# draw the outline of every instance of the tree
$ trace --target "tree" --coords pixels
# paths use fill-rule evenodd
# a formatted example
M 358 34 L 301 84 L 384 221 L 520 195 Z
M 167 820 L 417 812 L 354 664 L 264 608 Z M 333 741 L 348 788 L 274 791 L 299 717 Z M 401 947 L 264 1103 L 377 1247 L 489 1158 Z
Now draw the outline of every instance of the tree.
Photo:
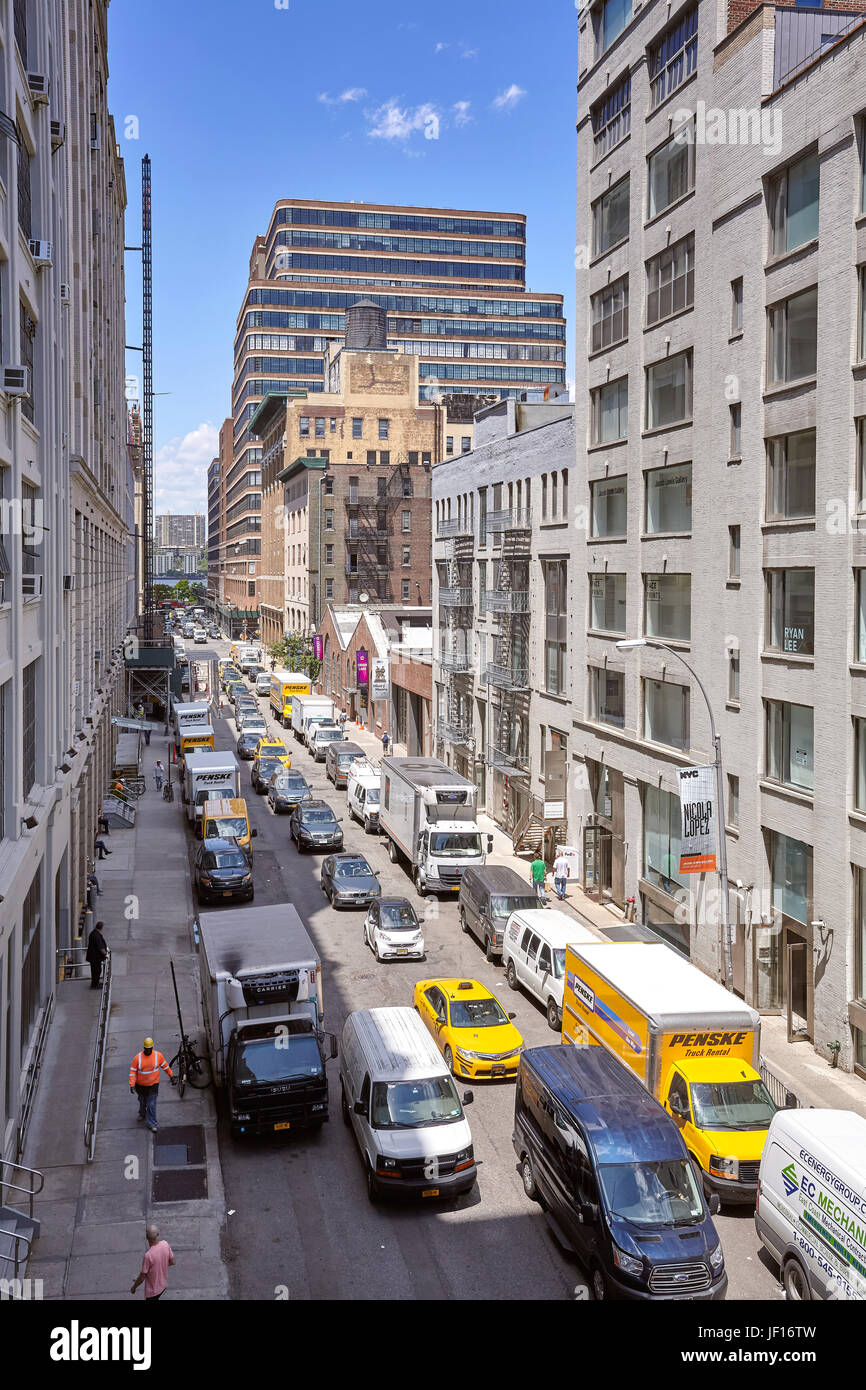
M 158 604 L 170 600 L 173 595 L 172 587 L 164 585 L 158 584 L 153 586 L 153 601 Z

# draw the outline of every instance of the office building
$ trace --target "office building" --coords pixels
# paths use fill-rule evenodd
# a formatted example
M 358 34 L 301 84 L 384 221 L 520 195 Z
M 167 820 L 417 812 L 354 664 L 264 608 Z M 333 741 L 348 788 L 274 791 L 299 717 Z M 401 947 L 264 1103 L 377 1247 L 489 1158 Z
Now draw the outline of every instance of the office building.
M 156 546 L 160 548 L 185 551 L 201 551 L 205 549 L 206 535 L 206 519 L 204 514 L 169 514 L 156 515 L 154 523 L 154 537 Z

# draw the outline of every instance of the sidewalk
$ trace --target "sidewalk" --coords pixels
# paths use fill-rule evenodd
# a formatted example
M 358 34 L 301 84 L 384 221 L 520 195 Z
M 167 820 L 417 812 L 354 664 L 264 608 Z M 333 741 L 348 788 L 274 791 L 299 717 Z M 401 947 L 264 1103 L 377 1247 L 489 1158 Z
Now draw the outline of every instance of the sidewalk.
M 792 1043 L 787 1042 L 786 1018 L 764 1014 L 761 1021 L 761 1054 L 770 1069 L 786 1087 L 794 1093 L 802 1106 L 847 1109 L 866 1117 L 866 1084 L 854 1074 L 832 1069 L 808 1042 Z M 548 895 L 549 904 L 574 916 L 581 924 L 597 931 L 603 938 L 609 929 L 625 920 L 618 909 L 610 909 L 589 898 L 575 881 L 569 881 L 566 902 L 557 902 L 551 891 Z M 494 846 L 487 862 L 511 866 L 529 882 L 529 856 L 514 855 L 511 839 L 493 820 L 481 812 L 477 820 L 483 834 L 493 834 Z M 347 720 L 346 735 L 366 750 L 372 761 L 377 762 L 382 758 L 381 741 Z M 393 750 L 398 757 L 406 751 L 398 746 Z
M 154 788 L 153 767 L 158 757 L 169 766 L 172 751 L 165 736 L 154 735 L 143 756 L 148 790 L 138 802 L 135 829 L 114 831 L 104 840 L 112 855 L 95 865 L 102 892 L 95 907 L 112 953 L 111 1003 L 100 1114 L 93 1163 L 86 1162 L 83 1134 L 99 999 L 85 979 L 56 985 L 57 1005 L 23 1162 L 45 1173 L 45 1187 L 34 1209 L 43 1226 L 29 1263 L 28 1277 L 42 1280 L 45 1299 L 127 1299 L 146 1247 L 145 1224 L 156 1223 L 174 1251 L 177 1263 L 169 1272 L 167 1299 L 228 1298 L 228 1283 L 219 1245 L 225 1206 L 218 1152 L 214 1092 L 187 1089 L 182 1100 L 165 1078 L 160 1085 L 156 1136 L 137 1121 L 137 1099 L 129 1095 L 128 1065 L 148 1034 L 169 1061 L 178 1047 L 178 1027 L 169 963 L 174 959 L 185 1029 L 194 1038 L 202 1039 L 198 964 L 190 929 L 193 913 L 183 808 L 174 768 L 175 800 L 168 804 Z M 206 1196 L 195 1198 L 187 1194 L 206 1177 Z M 186 1200 L 154 1200 L 154 1180 L 161 1196 L 186 1196 Z

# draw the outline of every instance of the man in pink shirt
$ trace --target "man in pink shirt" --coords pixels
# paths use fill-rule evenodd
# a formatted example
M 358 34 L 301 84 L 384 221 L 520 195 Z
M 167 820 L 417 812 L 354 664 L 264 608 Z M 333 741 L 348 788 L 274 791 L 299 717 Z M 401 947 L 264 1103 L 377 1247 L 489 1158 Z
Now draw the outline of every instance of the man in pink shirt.
M 161 1298 L 167 1286 L 167 1273 L 169 1266 L 175 1265 L 175 1257 L 167 1241 L 160 1239 L 159 1228 L 155 1225 L 147 1225 L 146 1230 L 148 1248 L 144 1255 L 141 1271 L 130 1290 L 133 1295 L 141 1283 L 145 1283 L 145 1300 L 155 1300 Z

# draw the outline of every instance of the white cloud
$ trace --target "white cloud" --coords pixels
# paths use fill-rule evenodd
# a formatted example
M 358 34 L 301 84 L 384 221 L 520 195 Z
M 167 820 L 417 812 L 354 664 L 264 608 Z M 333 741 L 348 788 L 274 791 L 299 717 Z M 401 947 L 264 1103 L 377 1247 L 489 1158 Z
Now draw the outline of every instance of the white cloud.
M 472 122 L 472 117 L 469 113 L 471 103 L 466 100 L 457 101 L 453 106 L 453 110 L 455 114 L 455 123 L 458 127 L 467 125 Z
M 434 53 L 437 54 L 447 49 L 450 45 L 444 42 L 437 42 L 435 48 Z
M 395 99 L 391 99 L 368 115 L 369 124 L 367 134 L 372 137 L 390 140 L 406 140 L 415 132 L 422 131 L 426 133 L 431 130 L 438 134 L 439 115 L 435 107 L 430 103 L 425 103 L 414 108 L 401 108 Z
M 328 92 L 323 92 L 318 95 L 317 100 L 326 105 L 331 106 L 343 103 L 349 103 L 356 102 L 364 98 L 367 94 L 367 90 L 361 87 L 352 87 L 345 90 L 336 97 L 331 97 Z
M 526 91 L 522 89 L 516 84 L 512 83 L 511 85 L 495 97 L 492 103 L 493 108 L 499 110 L 512 110 L 522 98 L 526 95 Z
M 176 436 L 156 452 L 154 462 L 154 513 L 169 511 L 182 513 L 207 512 L 207 468 L 218 452 L 219 444 L 218 430 L 209 422 L 203 422 L 183 436 Z
M 470 59 L 476 57 L 478 53 L 478 50 L 473 48 L 464 48 L 460 56 L 464 59 Z

